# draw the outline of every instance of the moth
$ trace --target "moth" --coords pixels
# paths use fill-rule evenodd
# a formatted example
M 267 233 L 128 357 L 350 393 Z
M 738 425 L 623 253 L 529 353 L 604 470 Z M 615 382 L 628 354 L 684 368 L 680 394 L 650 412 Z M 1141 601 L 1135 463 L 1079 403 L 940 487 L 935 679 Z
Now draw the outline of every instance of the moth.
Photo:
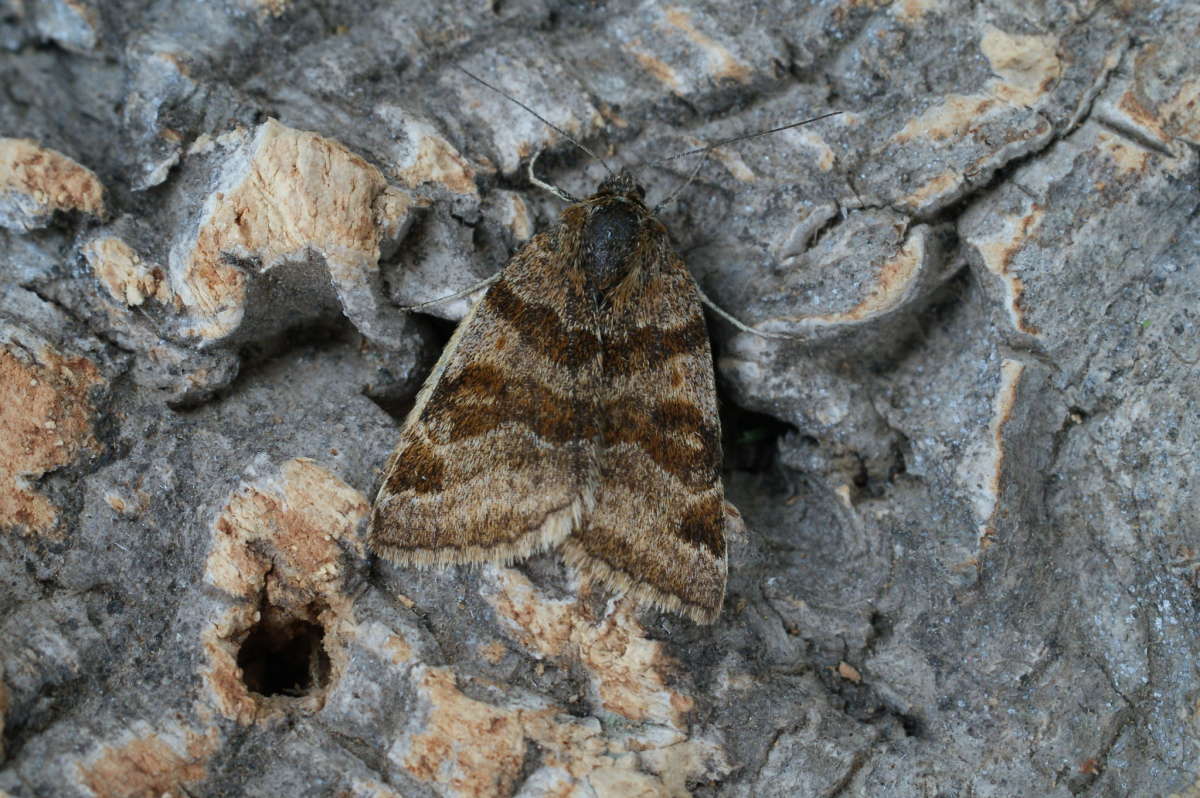
M 645 204 L 645 190 L 623 171 L 604 180 L 593 195 L 565 207 L 555 228 L 532 237 L 514 256 L 459 325 L 408 413 L 373 508 L 367 541 L 375 552 L 399 563 L 423 566 L 492 562 L 507 564 L 555 546 L 581 576 L 652 605 L 710 624 L 721 611 L 727 575 L 726 535 L 741 517 L 723 496 L 721 436 L 711 354 L 699 289 L 669 240 L 668 231 Z
M 374 552 L 399 563 L 426 567 L 489 562 L 507 564 L 555 546 L 586 582 L 596 582 L 645 604 L 686 615 L 698 623 L 712 623 L 721 612 L 727 577 L 727 535 L 742 527 L 740 513 L 725 500 L 721 476 L 721 435 L 711 351 L 701 304 L 706 304 L 740 329 L 766 337 L 790 337 L 749 329 L 706 299 L 672 245 L 666 228 L 645 203 L 645 190 L 626 171 L 612 172 L 589 198 L 578 200 L 536 178 L 530 163 L 530 181 L 569 202 L 555 227 L 532 238 L 509 261 L 455 331 L 406 418 L 372 510 L 367 542 Z M 463 74 L 521 107 L 608 168 L 604 161 L 534 110 L 461 67 Z M 837 111 L 670 156 L 666 161 L 839 115 Z

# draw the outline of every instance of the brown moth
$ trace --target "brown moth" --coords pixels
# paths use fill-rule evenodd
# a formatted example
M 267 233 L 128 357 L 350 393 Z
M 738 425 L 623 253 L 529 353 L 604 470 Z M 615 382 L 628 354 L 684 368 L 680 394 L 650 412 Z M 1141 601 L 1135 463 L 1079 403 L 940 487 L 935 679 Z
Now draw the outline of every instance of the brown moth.
M 565 208 L 555 229 L 536 235 L 516 254 L 458 327 L 407 416 L 373 508 L 368 539 L 373 551 L 399 563 L 426 566 L 487 562 L 508 563 L 556 546 L 583 578 L 632 595 L 636 600 L 711 624 L 720 613 L 727 579 L 726 534 L 741 518 L 724 497 L 720 468 L 722 458 L 712 359 L 698 287 L 670 243 L 667 230 L 644 203 L 645 190 L 624 171 L 605 180 L 593 195 Z

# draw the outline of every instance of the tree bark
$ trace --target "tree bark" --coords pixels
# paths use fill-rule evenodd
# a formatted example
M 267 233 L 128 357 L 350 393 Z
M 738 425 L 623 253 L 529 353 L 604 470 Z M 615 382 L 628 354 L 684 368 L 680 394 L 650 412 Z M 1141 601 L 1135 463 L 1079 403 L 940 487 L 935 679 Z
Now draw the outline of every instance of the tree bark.
M 0 795 L 25 796 L 1015 796 L 1153 796 L 1200 794 L 1196 717 L 1200 551 L 1195 455 L 1200 443 L 1200 168 L 1200 10 L 1195 3 L 915 0 L 769 4 L 626 2 L 361 3 L 0 0 Z M 758 338 L 710 318 L 724 429 L 726 491 L 748 528 L 731 542 L 725 610 L 710 627 L 584 586 L 553 551 L 510 566 L 423 571 L 375 560 L 364 544 L 370 502 L 403 417 L 469 297 L 405 313 L 400 308 L 457 292 L 494 273 L 523 241 L 554 224 L 562 202 L 530 185 L 524 167 L 539 150 L 538 177 L 578 196 L 592 193 L 606 169 L 514 101 L 525 104 L 615 167 L 630 167 L 654 204 L 690 181 L 659 214 L 703 290 L 740 320 L 793 339 Z M 841 115 L 676 160 L 670 155 L 832 111 Z

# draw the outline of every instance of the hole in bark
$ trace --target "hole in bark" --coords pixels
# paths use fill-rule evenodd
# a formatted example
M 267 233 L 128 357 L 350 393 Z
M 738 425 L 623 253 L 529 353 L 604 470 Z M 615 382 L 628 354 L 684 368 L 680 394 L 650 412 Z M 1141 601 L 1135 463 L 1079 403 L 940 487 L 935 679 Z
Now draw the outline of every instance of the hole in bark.
M 277 608 L 267 607 L 261 611 L 261 619 L 249 632 L 238 651 L 237 664 L 242 671 L 244 684 L 249 691 L 264 696 L 299 696 L 327 686 L 330 673 L 330 662 L 324 646 L 325 629 L 319 624 L 293 616 Z
M 895 713 L 908 737 L 919 738 L 923 736 L 925 731 L 925 726 L 921 719 L 915 715 L 900 713 Z

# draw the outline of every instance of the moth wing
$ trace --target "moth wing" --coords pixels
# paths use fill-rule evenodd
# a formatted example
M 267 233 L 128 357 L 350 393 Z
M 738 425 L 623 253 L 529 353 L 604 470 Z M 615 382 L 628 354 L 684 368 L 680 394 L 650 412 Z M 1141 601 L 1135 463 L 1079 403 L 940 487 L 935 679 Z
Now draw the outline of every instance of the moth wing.
M 602 322 L 601 441 L 598 452 L 599 474 L 594 509 L 581 528 L 563 543 L 563 555 L 585 575 L 650 604 L 685 614 L 702 623 L 713 622 L 721 610 L 726 580 L 726 524 L 736 519 L 736 511 L 725 503 L 720 472 L 721 448 L 712 358 L 698 290 L 682 261 L 672 255 L 661 268 L 645 264 L 632 272 L 636 284 L 616 296 Z
M 389 461 L 372 513 L 367 541 L 374 551 L 397 562 L 422 565 L 512 561 L 557 544 L 573 530 L 590 509 L 595 478 L 595 389 L 590 384 L 598 373 L 600 354 L 594 312 L 585 300 L 583 280 L 560 265 L 554 234 L 541 234 L 520 251 L 459 326 L 420 393 L 401 430 L 400 440 Z

